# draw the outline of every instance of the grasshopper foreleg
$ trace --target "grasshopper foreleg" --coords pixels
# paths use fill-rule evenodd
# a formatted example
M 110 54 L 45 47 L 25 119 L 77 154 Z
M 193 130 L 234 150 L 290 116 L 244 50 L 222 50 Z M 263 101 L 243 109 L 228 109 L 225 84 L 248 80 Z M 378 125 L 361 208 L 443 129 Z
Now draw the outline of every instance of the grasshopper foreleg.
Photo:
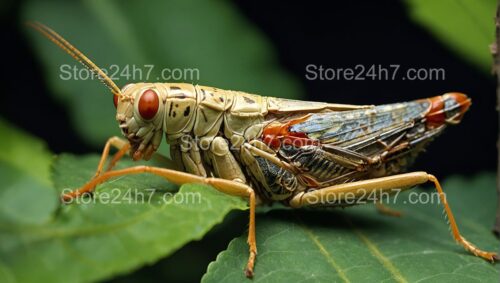
M 115 136 L 108 139 L 105 145 L 99 162 L 95 173 L 92 180 L 100 176 L 103 171 L 104 166 L 108 158 L 111 146 L 119 150 L 114 154 L 105 171 L 103 172 L 108 172 L 112 170 L 117 163 L 125 154 L 129 154 L 129 150 L 130 146 L 129 142 L 125 140 Z M 85 193 L 91 193 L 95 188 L 87 188 L 87 191 L 81 191 L 81 189 L 76 190 L 65 194 L 60 197 L 64 201 L 69 200 L 77 196 L 79 196 Z M 154 158 L 160 161 L 170 167 L 172 162 L 170 159 L 155 152 Z
M 110 171 L 116 164 L 127 152 L 131 145 L 125 140 L 115 136 L 114 137 L 109 138 L 106 143 L 101 156 L 94 178 L 98 177 L 100 175 L 109 155 L 110 148 L 112 146 L 119 150 L 113 157 L 106 170 L 106 171 Z
M 460 233 L 454 217 L 441 186 L 436 177 L 425 172 L 413 172 L 409 173 L 360 181 L 332 186 L 296 195 L 290 202 L 290 206 L 295 207 L 313 206 L 316 205 L 341 203 L 354 196 L 354 198 L 363 196 L 373 191 L 381 193 L 402 188 L 407 188 L 428 182 L 432 182 L 439 194 L 440 199 L 444 207 L 449 220 L 449 223 L 454 239 L 468 251 L 477 256 L 491 261 L 498 260 L 496 254 L 492 252 L 487 252 L 480 249 L 465 239 Z
M 112 178 L 115 178 L 120 176 L 137 174 L 148 173 L 160 176 L 175 184 L 180 185 L 187 183 L 198 183 L 210 185 L 219 191 L 234 196 L 247 197 L 249 200 L 250 218 L 249 223 L 248 240 L 250 254 L 245 271 L 247 277 L 252 277 L 257 250 L 255 232 L 255 213 L 256 199 L 255 192 L 247 185 L 240 182 L 233 181 L 220 178 L 208 178 L 199 176 L 192 174 L 159 167 L 143 166 L 136 166 L 128 168 L 105 172 L 90 181 L 79 189 L 71 196 L 67 196 L 66 200 L 79 196 L 86 192 L 92 191 L 98 185 Z
M 125 140 L 115 136 L 109 138 L 106 143 L 102 152 L 100 160 L 98 164 L 97 169 L 92 179 L 96 179 L 102 172 L 105 164 L 108 158 L 111 147 L 117 148 L 119 150 L 113 156 L 105 172 L 110 171 L 123 156 L 128 153 L 128 149 L 130 148 L 130 144 Z M 90 193 L 94 190 L 92 188 L 84 192 L 78 190 L 72 191 L 63 195 L 62 195 L 61 199 L 64 201 L 74 198 L 76 196 L 81 195 L 84 193 Z

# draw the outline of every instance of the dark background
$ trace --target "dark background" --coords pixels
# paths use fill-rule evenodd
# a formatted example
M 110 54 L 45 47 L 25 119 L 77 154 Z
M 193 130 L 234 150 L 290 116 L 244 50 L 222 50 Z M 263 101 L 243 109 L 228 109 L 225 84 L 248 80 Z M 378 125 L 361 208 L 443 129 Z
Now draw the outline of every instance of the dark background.
M 460 125 L 449 129 L 431 145 L 427 153 L 423 154 L 413 168 L 430 172 L 439 176 L 454 174 L 474 174 L 486 170 L 493 171 L 496 167 L 496 151 L 497 121 L 495 109 L 495 82 L 492 76 L 481 71 L 461 58 L 435 39 L 430 33 L 410 20 L 406 6 L 396 1 L 310 1 L 298 3 L 260 0 L 248 1 L 239 0 L 235 2 L 243 15 L 258 26 L 274 45 L 281 64 L 304 85 L 308 100 L 358 104 L 382 104 L 434 96 L 451 91 L 461 91 L 472 97 L 473 105 Z M 22 1 L 8 1 L 2 4 L 2 94 L 0 98 L 0 115 L 11 122 L 44 139 L 54 153 L 66 152 L 83 153 L 101 151 L 82 142 L 71 128 L 66 110 L 49 95 L 40 64 L 24 35 L 23 26 L 18 17 Z M 235 213 L 225 220 L 225 226 L 214 230 L 201 241 L 191 243 L 168 258 L 151 267 L 146 267 L 131 275 L 117 279 L 118 282 L 127 282 L 139 277 L 141 281 L 153 280 L 160 273 L 168 278 L 185 281 L 190 278 L 176 278 L 172 266 L 191 266 L 190 274 L 195 278 L 200 278 L 209 262 L 226 247 L 228 242 L 245 230 L 246 214 Z M 402 68 L 445 68 L 447 78 L 443 81 L 410 81 L 406 80 L 360 81 L 335 80 L 331 81 L 308 81 L 305 77 L 305 68 L 309 63 L 335 68 L 351 68 L 358 64 L 387 66 L 391 64 L 400 64 Z

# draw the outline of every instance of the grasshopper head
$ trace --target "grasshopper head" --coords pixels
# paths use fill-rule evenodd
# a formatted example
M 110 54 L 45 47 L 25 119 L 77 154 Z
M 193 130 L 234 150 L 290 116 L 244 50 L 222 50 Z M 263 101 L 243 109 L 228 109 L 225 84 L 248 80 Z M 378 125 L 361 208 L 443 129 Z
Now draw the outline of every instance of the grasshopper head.
M 162 125 L 164 109 L 164 99 L 162 99 L 160 92 L 153 84 L 141 83 L 143 84 L 131 84 L 127 85 L 121 89 L 95 64 L 80 51 L 57 33 L 48 27 L 38 22 L 29 22 L 28 25 L 36 30 L 53 42 L 64 51 L 83 65 L 101 80 L 102 83 L 111 91 L 117 111 L 116 118 L 124 135 L 129 141 L 131 145 L 130 153 L 134 160 L 143 159 L 149 159 L 159 146 L 162 136 Z
M 164 119 L 164 100 L 160 91 L 153 84 L 145 83 L 140 83 L 136 84 L 129 84 L 123 87 L 119 94 L 114 95 L 114 100 L 117 111 L 116 118 L 123 135 L 130 141 L 130 154 L 134 160 L 144 159 L 148 160 L 159 147 L 163 134 L 162 128 Z

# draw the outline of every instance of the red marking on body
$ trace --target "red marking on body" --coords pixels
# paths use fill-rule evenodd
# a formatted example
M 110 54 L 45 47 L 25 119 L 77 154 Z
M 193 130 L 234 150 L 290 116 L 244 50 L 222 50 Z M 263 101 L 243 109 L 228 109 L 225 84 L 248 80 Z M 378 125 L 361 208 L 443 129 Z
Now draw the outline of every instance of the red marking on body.
M 426 99 L 429 101 L 430 105 L 428 112 L 425 117 L 426 117 L 426 122 L 428 127 L 430 128 L 434 128 L 438 127 L 443 124 L 444 124 L 446 116 L 443 110 L 444 108 L 444 101 L 442 96 L 436 96 L 434 97 Z
M 471 104 L 471 100 L 464 94 L 460 93 L 448 93 L 443 95 L 430 98 L 426 99 L 430 104 L 429 110 L 425 116 L 426 120 L 427 127 L 432 128 L 436 128 L 448 122 L 454 122 L 458 123 L 461 119 L 466 111 L 467 111 Z M 444 100 L 450 98 L 456 101 L 459 106 L 460 104 L 460 111 L 458 115 L 451 120 L 447 120 L 446 112 L 444 108 L 445 107 Z
M 449 94 L 444 94 L 452 97 L 457 101 L 461 108 L 461 109 L 460 113 L 462 117 L 464 113 L 468 110 L 471 105 L 471 99 L 466 95 L 462 93 L 447 93 Z
M 262 138 L 265 143 L 275 150 L 280 148 L 283 143 L 299 147 L 307 145 L 317 145 L 320 143 L 317 141 L 309 138 L 305 133 L 299 132 L 289 132 L 290 127 L 294 125 L 302 122 L 307 120 L 311 116 L 306 114 L 306 116 L 299 118 L 291 120 L 285 123 L 275 121 L 266 126 L 263 131 Z

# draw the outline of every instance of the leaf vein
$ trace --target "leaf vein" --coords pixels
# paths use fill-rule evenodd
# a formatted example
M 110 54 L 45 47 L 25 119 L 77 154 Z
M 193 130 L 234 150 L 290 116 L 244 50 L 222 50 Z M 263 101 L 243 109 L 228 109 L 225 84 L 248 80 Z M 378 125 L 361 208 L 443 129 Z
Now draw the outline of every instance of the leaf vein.
M 319 250 L 322 255 L 326 258 L 328 263 L 337 271 L 337 273 L 344 283 L 345 282 L 350 282 L 346 275 L 342 269 L 327 250 L 326 249 L 323 244 L 319 241 L 318 237 L 314 234 L 312 230 L 308 228 L 298 216 L 296 213 L 295 215 L 298 220 L 298 223 L 300 227 L 304 230 L 305 234 L 309 237 Z
M 408 282 L 401 273 L 392 263 L 378 248 L 372 241 L 357 228 L 354 225 L 347 217 L 343 217 L 346 221 L 353 229 L 355 233 L 363 242 L 367 246 L 369 251 L 392 275 L 394 279 L 398 282 Z

